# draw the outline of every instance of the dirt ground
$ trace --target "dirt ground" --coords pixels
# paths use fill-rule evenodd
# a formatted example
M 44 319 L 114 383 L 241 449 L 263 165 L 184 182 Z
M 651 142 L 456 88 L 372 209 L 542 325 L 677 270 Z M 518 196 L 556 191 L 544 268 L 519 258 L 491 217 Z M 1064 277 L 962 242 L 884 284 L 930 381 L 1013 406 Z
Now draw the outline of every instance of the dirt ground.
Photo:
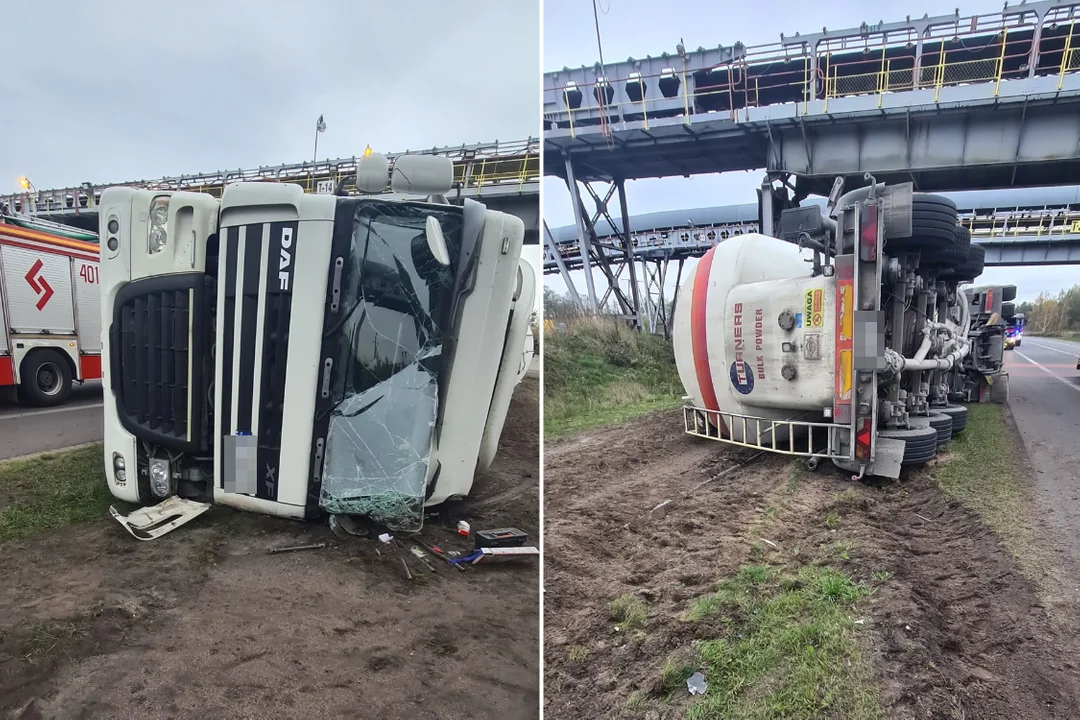
M 539 718 L 539 642 L 538 563 L 479 566 L 462 573 L 432 557 L 435 573 L 409 555 L 414 581 L 406 581 L 399 561 L 385 550 L 378 556 L 373 541 L 334 536 L 326 526 L 287 522 L 216 508 L 160 540 L 138 543 L 117 523 L 107 518 L 2 548 L 0 564 L 0 718 L 358 718 Z M 516 526 L 528 533 L 532 544 L 538 544 L 538 379 L 525 378 L 514 398 L 499 453 L 491 470 L 478 480 L 469 517 L 474 528 Z M 468 545 L 447 529 L 427 526 L 423 537 L 448 549 Z M 327 549 L 271 555 L 267 548 L 326 541 Z
M 872 668 L 888 718 L 1080 718 L 1080 677 L 1076 633 L 1050 616 L 1006 549 L 975 515 L 945 499 L 926 472 L 875 488 L 853 483 L 829 464 L 812 473 L 796 470 L 798 486 L 777 518 L 768 519 L 766 510 L 789 485 L 794 466 L 791 460 L 686 437 L 677 410 L 572 436 L 545 445 L 545 718 L 554 719 L 644 717 L 648 720 L 683 717 L 690 699 L 684 692 L 664 703 L 659 672 L 669 654 L 713 633 L 708 624 L 679 621 L 693 599 L 709 593 L 718 581 L 730 576 L 768 541 L 778 554 L 798 546 L 812 551 L 842 543 L 851 550 L 832 564 L 875 590 L 859 606 L 866 617 L 858 640 Z M 607 607 L 612 598 L 635 592 L 649 607 L 643 636 L 638 642 L 616 632 Z M 624 706 L 634 692 L 650 693 L 652 701 L 631 711 Z M 835 512 L 840 524 L 830 531 L 823 519 Z M 673 501 L 660 510 L 650 511 L 665 500 Z

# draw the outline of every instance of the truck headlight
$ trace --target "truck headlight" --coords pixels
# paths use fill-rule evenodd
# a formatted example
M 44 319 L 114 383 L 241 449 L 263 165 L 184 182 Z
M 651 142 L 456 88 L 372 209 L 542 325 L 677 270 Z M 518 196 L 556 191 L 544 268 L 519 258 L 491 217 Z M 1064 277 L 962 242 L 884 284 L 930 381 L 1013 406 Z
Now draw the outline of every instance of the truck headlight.
M 126 484 L 126 470 L 124 457 L 119 453 L 114 453 L 113 457 L 114 477 L 115 481 L 119 484 Z
M 169 197 L 158 197 L 153 200 L 149 215 L 148 238 L 148 248 L 150 253 L 154 254 L 163 250 L 167 243 L 167 229 L 169 202 Z
M 156 497 L 163 498 L 168 497 L 172 492 L 172 486 L 170 469 L 168 460 L 153 458 L 149 459 L 149 470 L 151 490 Z

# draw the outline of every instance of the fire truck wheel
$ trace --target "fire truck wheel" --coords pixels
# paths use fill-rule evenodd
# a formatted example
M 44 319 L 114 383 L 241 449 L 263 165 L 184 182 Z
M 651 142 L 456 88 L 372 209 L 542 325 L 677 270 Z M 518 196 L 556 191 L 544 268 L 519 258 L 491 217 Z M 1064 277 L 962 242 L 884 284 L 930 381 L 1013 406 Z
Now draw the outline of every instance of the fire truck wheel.
M 936 456 L 938 440 L 938 430 L 932 426 L 923 428 L 901 429 L 886 429 L 879 432 L 880 437 L 904 440 L 905 444 L 904 454 L 901 465 L 913 465 L 924 464 Z
M 47 349 L 33 350 L 23 362 L 21 369 L 22 380 L 20 388 L 22 394 L 30 404 L 38 406 L 53 406 L 61 404 L 67 400 L 72 388 L 72 375 L 68 360 L 55 350 Z
M 962 405 L 953 405 L 951 404 L 946 407 L 934 409 L 935 411 L 952 417 L 952 432 L 953 436 L 959 434 L 966 426 L 968 418 L 968 411 L 966 407 Z

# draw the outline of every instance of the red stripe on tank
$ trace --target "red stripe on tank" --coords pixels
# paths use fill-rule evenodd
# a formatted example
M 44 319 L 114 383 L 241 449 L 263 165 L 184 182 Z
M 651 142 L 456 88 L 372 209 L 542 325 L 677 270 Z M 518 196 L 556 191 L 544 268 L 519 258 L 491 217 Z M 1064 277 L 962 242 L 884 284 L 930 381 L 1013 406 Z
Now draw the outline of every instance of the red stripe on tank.
M 696 376 L 705 408 L 711 410 L 719 410 L 710 367 L 707 344 L 707 295 L 709 279 L 715 246 L 702 257 L 695 270 L 691 308 L 691 344 Z M 727 434 L 727 427 L 720 417 L 719 429 L 722 433 Z

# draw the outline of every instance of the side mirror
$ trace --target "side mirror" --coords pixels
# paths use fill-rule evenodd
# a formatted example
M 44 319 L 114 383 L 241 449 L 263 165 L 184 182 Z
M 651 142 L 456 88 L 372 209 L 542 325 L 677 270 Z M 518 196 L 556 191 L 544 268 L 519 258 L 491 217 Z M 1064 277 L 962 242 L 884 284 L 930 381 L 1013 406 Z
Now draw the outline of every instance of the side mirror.
M 425 232 L 428 248 L 435 260 L 444 266 L 449 266 L 450 259 L 444 236 L 440 224 L 436 217 L 432 216 L 428 216 L 426 221 Z
M 452 191 L 454 169 L 452 160 L 446 157 L 430 155 L 404 155 L 396 159 L 390 178 L 391 190 L 396 193 L 403 193 L 429 195 L 443 195 Z
M 369 194 L 381 194 L 387 189 L 389 172 L 389 162 L 387 156 L 383 154 L 373 153 L 362 157 L 357 164 L 356 187 L 359 192 Z

